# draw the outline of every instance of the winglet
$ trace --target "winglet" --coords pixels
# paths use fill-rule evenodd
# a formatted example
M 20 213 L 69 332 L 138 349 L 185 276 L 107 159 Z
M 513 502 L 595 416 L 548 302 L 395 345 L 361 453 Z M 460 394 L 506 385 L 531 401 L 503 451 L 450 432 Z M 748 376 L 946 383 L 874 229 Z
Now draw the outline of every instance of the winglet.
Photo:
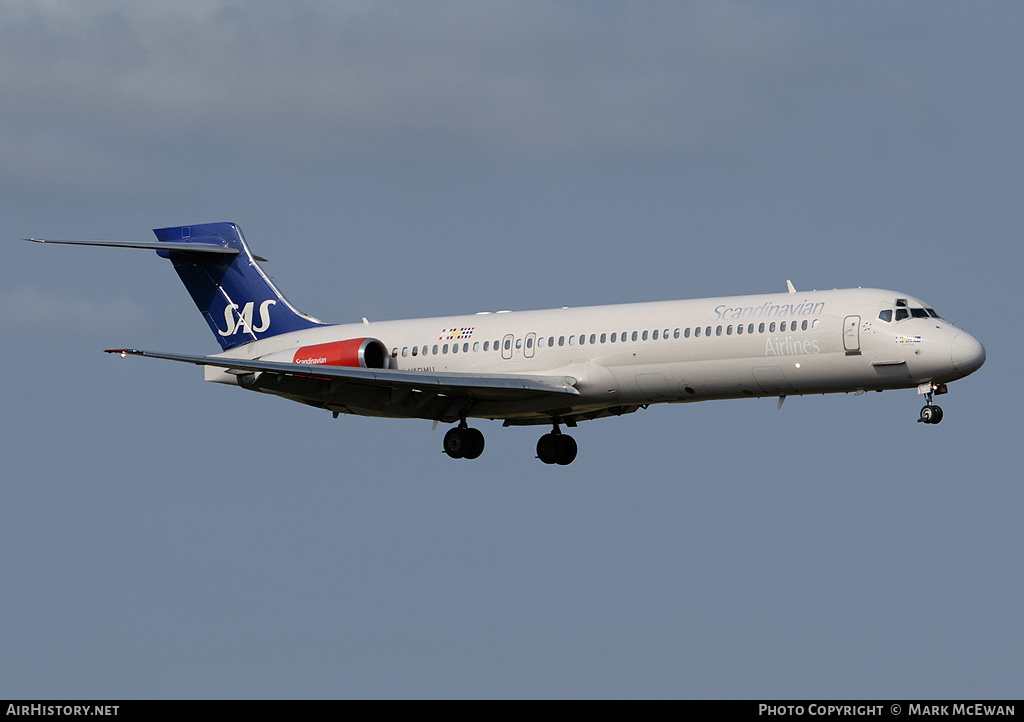
M 787 280 L 787 284 L 788 292 L 792 294 L 797 292 L 794 286 L 790 280 Z

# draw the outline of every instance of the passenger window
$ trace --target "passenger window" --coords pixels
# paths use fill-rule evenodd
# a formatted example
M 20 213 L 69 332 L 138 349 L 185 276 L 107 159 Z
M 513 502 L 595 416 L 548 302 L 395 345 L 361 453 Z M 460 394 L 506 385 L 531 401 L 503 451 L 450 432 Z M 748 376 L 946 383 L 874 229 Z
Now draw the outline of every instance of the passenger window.
M 534 344 L 534 340 L 532 336 L 528 337 L 526 341 L 526 345 L 527 349 L 532 349 Z
M 736 330 L 738 335 L 742 335 L 744 332 L 744 327 L 742 324 L 738 325 Z
M 904 308 L 896 308 L 895 320 L 898 321 L 904 320 L 909 317 L 909 313 L 908 309 Z
M 595 344 L 596 342 L 596 336 L 595 334 L 591 334 L 589 340 L 590 344 Z
M 638 333 L 637 331 L 633 331 L 631 337 L 632 341 L 637 341 L 638 337 Z
M 610 337 L 610 342 L 612 343 L 616 343 L 617 339 L 617 333 L 612 333 Z
M 717 336 L 721 336 L 723 331 L 723 327 L 719 325 L 716 329 L 716 334 Z
M 418 347 L 414 346 L 413 348 L 412 346 L 412 356 L 417 356 L 418 354 Z
M 558 340 L 558 344 L 560 347 L 565 345 L 565 338 L 564 336 L 560 336 Z
M 764 333 L 765 331 L 765 325 L 763 322 L 759 324 L 758 329 L 758 333 Z
M 444 344 L 442 348 L 442 353 L 446 355 L 449 351 L 449 346 L 448 344 Z
M 459 346 L 456 342 L 456 344 L 452 344 L 452 353 L 458 353 L 459 351 Z
M 395 348 L 393 348 L 391 353 L 392 357 L 397 357 L 398 355 L 398 351 L 397 347 Z
M 706 336 L 710 337 L 712 332 L 712 327 L 708 325 L 705 329 L 705 336 Z
M 669 337 L 669 329 L 665 329 L 663 333 L 663 340 L 667 340 Z
M 522 339 L 516 339 L 515 344 L 515 348 L 519 351 L 522 347 Z
M 769 325 L 769 331 L 770 333 L 774 333 L 776 329 L 776 323 L 772 321 Z
M 511 349 L 511 341 L 510 339 L 506 339 L 504 343 L 504 347 L 506 351 Z
M 686 327 L 683 333 L 684 338 L 689 338 L 690 336 L 690 328 Z
M 653 332 L 652 340 L 658 340 L 659 338 L 659 332 L 656 328 Z
M 576 342 L 576 337 L 574 336 L 570 336 L 569 339 L 569 346 L 574 346 Z
M 600 335 L 600 343 L 604 344 L 606 341 L 607 336 L 605 332 Z
M 701 336 L 701 327 L 696 327 L 694 331 L 695 337 L 698 338 Z
M 676 328 L 673 333 L 673 338 L 675 339 L 679 339 L 680 337 L 680 329 Z M 686 337 L 687 336 L 689 336 L 689 329 L 687 329 Z
M 485 341 L 483 345 L 483 349 L 485 352 L 489 350 L 489 341 Z
M 807 320 L 803 320 L 801 324 L 801 329 L 805 331 L 808 329 L 808 322 Z
M 648 331 L 646 330 L 645 329 L 642 333 L 642 340 L 645 341 L 648 339 Z
M 733 330 L 733 326 L 731 324 L 726 327 L 726 335 L 732 335 Z
M 780 332 L 786 332 L 787 328 L 787 323 L 788 322 L 784 321 L 780 323 Z

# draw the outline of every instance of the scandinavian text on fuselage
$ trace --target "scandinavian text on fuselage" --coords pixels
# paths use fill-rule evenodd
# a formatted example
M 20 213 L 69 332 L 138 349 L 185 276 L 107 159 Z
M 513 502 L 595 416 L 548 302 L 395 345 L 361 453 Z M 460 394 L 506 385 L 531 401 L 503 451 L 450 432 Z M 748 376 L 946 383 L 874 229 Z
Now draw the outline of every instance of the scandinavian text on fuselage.
M 733 320 L 790 317 L 795 316 L 808 316 L 819 315 L 824 312 L 825 302 L 819 302 L 815 303 L 804 301 L 798 304 L 780 304 L 767 301 L 759 306 L 732 307 L 722 304 L 714 308 L 714 320 Z

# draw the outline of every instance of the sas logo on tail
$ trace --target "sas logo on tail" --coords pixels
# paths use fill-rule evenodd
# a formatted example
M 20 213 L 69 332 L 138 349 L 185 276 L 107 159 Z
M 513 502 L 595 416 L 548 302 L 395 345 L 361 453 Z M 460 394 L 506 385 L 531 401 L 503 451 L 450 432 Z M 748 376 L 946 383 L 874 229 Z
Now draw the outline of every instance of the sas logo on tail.
M 218 334 L 223 337 L 227 337 L 239 332 L 247 332 L 252 334 L 264 332 L 269 329 L 271 321 L 269 307 L 276 304 L 276 300 L 265 300 L 259 306 L 259 326 L 253 326 L 254 302 L 250 301 L 243 306 L 240 312 L 237 304 L 230 304 L 225 307 L 224 314 L 226 325 L 226 331 L 218 330 Z

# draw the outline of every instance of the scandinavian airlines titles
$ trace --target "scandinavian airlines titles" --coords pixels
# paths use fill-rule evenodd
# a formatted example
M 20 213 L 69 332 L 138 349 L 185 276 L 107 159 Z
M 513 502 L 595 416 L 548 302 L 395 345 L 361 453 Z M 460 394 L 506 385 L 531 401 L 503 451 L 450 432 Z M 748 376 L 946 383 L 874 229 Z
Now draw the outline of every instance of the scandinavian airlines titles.
M 805 301 L 798 304 L 779 304 L 769 301 L 759 306 L 731 307 L 722 304 L 714 308 L 714 320 L 733 320 L 788 317 L 795 316 L 810 316 L 823 313 L 825 302 L 812 303 Z

